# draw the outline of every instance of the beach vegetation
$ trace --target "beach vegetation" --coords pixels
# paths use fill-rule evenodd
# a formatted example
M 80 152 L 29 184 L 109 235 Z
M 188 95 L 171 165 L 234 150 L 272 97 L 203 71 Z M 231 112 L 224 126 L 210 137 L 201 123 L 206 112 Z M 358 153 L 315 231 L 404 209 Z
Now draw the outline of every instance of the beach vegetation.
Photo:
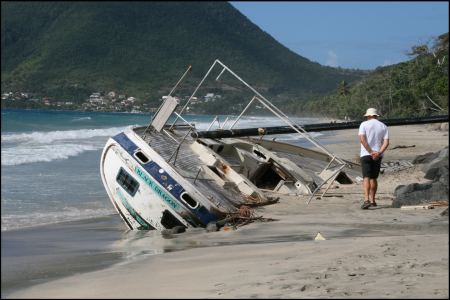
M 409 52 L 411 59 L 401 63 L 377 68 L 362 80 L 351 83 L 346 90 L 342 82 L 337 86 L 335 91 L 323 96 L 317 96 L 297 106 L 297 111 L 311 113 L 318 115 L 343 119 L 347 116 L 354 119 L 361 119 L 364 111 L 369 107 L 376 107 L 385 118 L 406 117 L 417 117 L 441 114 L 448 114 L 448 57 L 449 53 L 448 32 L 435 38 L 430 45 L 425 44 L 412 46 Z

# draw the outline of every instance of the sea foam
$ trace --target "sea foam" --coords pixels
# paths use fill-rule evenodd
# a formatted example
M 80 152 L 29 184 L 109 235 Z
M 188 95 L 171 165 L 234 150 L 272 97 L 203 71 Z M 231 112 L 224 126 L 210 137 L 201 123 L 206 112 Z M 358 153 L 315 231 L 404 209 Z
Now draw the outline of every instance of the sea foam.
M 2 146 L 1 153 L 2 157 L 1 166 L 11 166 L 41 162 L 48 162 L 65 159 L 79 155 L 87 151 L 94 151 L 102 149 L 108 137 L 110 137 L 126 129 L 127 125 L 123 127 L 117 127 L 90 129 L 67 130 L 27 132 L 21 133 L 6 133 L 1 135 L 1 140 Z M 243 117 L 234 128 L 286 125 L 287 124 L 280 124 L 280 120 L 274 117 L 251 117 Z M 303 139 L 302 135 L 296 134 L 282 135 L 278 137 L 279 140 L 292 141 Z M 209 122 L 196 122 L 196 126 L 198 130 L 206 130 L 210 124 Z M 234 120 L 233 118 L 229 120 L 224 128 L 228 128 Z M 218 128 L 219 122 L 211 126 L 210 130 L 214 130 Z M 311 136 L 316 137 L 322 135 L 319 133 L 310 133 Z M 222 118 L 219 123 L 223 125 L 225 118 Z
M 95 137 L 105 136 L 109 136 L 114 135 L 121 131 L 127 127 L 111 127 L 113 128 L 97 129 L 86 129 L 72 130 L 60 131 L 38 132 L 27 133 L 11 134 L 1 134 L 1 142 L 21 142 L 45 144 L 60 140 L 76 140 L 89 139 Z
M 127 127 L 113 127 L 102 129 L 87 129 L 60 131 L 39 132 L 12 134 L 2 134 L 1 139 L 2 143 L 1 156 L 2 154 L 1 166 L 9 166 L 40 162 L 50 162 L 56 160 L 67 159 L 87 151 L 93 151 L 102 149 L 108 137 L 115 135 Z
M 74 221 L 94 218 L 97 217 L 102 217 L 114 214 L 117 212 L 112 208 L 88 208 L 66 207 L 58 211 L 44 212 L 36 212 L 16 214 L 12 214 L 2 215 L 1 220 L 1 231 L 5 231 L 28 227 L 32 227 L 70 221 Z
M 74 122 L 78 122 L 81 121 L 92 120 L 92 118 L 88 116 L 89 117 L 83 117 L 75 118 L 70 121 Z

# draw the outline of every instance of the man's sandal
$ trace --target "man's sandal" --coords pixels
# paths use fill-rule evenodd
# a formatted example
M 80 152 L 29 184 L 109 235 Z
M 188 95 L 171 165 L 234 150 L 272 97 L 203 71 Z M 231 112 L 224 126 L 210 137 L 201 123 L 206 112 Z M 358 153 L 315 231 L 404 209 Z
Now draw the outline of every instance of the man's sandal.
M 371 206 L 371 202 L 369 201 L 363 201 L 365 202 L 361 205 L 361 209 L 367 209 Z

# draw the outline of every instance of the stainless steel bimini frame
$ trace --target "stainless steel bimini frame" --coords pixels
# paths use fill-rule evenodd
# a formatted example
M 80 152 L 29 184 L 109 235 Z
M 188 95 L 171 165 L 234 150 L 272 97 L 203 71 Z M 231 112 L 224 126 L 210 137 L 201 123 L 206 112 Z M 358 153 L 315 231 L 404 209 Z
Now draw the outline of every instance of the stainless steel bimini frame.
M 227 71 L 247 87 L 255 94 L 244 109 L 239 115 L 231 124 L 227 129 L 231 130 L 238 122 L 255 101 L 261 103 L 262 105 L 295 131 L 329 156 L 330 160 L 327 166 L 321 171 L 329 170 L 333 162 L 337 162 L 337 168 L 333 171 L 331 171 L 331 175 L 322 182 L 313 192 L 311 196 L 307 201 L 308 205 L 318 191 L 328 182 L 328 186 L 320 197 L 322 197 L 327 192 L 332 183 L 337 177 L 341 171 L 346 165 L 348 164 L 328 150 L 316 140 L 298 124 L 293 121 L 279 109 L 246 82 L 220 61 L 216 59 L 200 82 L 197 86 L 192 94 L 184 105 L 179 113 L 175 112 L 176 107 L 171 107 L 171 112 L 177 116 L 169 128 L 169 131 L 172 130 L 179 118 L 190 127 L 190 130 L 197 131 L 194 127 L 181 116 L 184 111 L 199 89 L 216 65 L 220 65 L 223 69 L 216 78 L 216 82 L 220 78 L 225 71 Z M 168 101 L 166 100 L 160 107 L 153 117 L 144 134 L 146 133 L 151 126 L 153 121 L 160 111 L 163 110 L 164 106 Z M 191 68 L 190 65 L 188 69 L 183 75 L 171 91 L 168 97 L 172 96 L 171 95 Z M 218 122 L 217 115 L 208 128 L 208 130 L 211 128 L 214 122 Z M 228 120 L 228 117 L 220 127 L 221 129 L 225 129 L 225 126 Z M 169 113 L 164 120 L 164 124 L 166 123 L 172 113 Z M 183 139 L 180 144 L 185 140 Z

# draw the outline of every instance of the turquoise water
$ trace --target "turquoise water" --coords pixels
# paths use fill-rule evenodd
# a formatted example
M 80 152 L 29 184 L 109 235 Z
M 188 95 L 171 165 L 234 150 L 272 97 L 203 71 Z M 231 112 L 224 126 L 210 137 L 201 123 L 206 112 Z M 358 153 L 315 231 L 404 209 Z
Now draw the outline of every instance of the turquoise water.
M 106 195 L 99 176 L 99 159 L 102 148 L 108 137 L 122 131 L 127 125 L 144 124 L 149 119 L 148 115 L 71 112 L 20 110 L 2 110 L 1 127 L 1 221 L 2 231 L 45 224 L 102 216 L 114 213 Z
M 146 125 L 151 116 L 147 114 L 102 113 L 24 110 L 1 110 L 1 202 L 2 258 L 2 298 L 12 291 L 63 276 L 105 267 L 111 264 L 125 262 L 142 256 L 193 247 L 192 241 L 181 243 L 172 238 L 166 242 L 156 231 L 129 231 L 111 203 L 101 181 L 99 165 L 101 152 L 108 138 L 131 125 Z M 276 119 L 268 117 L 245 117 L 236 127 L 246 127 L 285 125 Z M 186 119 L 200 129 L 208 128 L 214 116 L 185 115 Z M 278 137 L 296 143 L 301 143 L 297 136 L 286 135 Z M 314 119 L 297 119 L 298 123 L 311 123 L 319 121 Z M 227 116 L 220 116 L 219 121 L 222 126 Z M 216 129 L 219 124 L 215 123 L 212 128 Z M 193 231 L 194 236 L 199 232 Z
M 99 161 L 102 149 L 109 137 L 114 135 L 131 125 L 145 125 L 150 121 L 151 114 L 104 113 L 88 112 L 21 110 L 1 110 L 1 221 L 2 231 L 45 224 L 99 217 L 115 213 L 102 184 L 99 171 Z M 248 127 L 284 125 L 274 117 L 245 117 L 235 127 Z M 214 117 L 202 115 L 185 115 L 186 119 L 200 129 L 207 129 Z M 314 119 L 298 119 L 299 123 L 318 121 Z M 219 123 L 223 124 L 227 116 L 220 116 Z M 291 135 L 285 135 L 286 140 L 292 139 Z M 218 123 L 214 123 L 213 129 L 217 128 Z

